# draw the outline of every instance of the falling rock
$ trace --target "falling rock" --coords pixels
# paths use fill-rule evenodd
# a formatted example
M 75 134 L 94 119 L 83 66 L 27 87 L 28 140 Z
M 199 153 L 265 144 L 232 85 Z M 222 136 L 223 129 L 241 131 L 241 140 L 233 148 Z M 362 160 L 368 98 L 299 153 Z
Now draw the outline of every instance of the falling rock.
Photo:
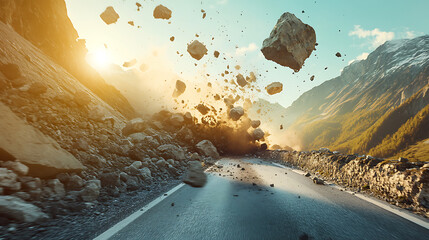
M 259 140 L 263 138 L 265 134 L 262 129 L 258 128 L 256 129 L 252 132 L 252 136 L 254 140 Z
M 273 95 L 279 93 L 283 90 L 283 84 L 279 82 L 274 82 L 270 84 L 265 88 L 267 92 L 269 95 Z
M 239 107 L 235 107 L 230 110 L 229 115 L 232 120 L 236 121 L 240 119 L 244 114 L 244 110 L 240 105 Z
M 218 51 L 214 51 L 214 57 L 217 58 L 219 57 L 220 53 Z
M 133 66 L 137 63 L 137 60 L 135 59 L 133 59 L 129 61 L 123 63 L 123 67 L 129 68 Z
M 341 53 L 338 52 L 334 55 L 339 58 L 342 56 Z
M 183 178 L 183 182 L 193 187 L 204 187 L 207 181 L 207 177 L 204 171 L 200 162 L 196 161 L 190 161 L 188 165 L 188 169 Z
M 0 196 L 0 215 L 17 221 L 29 223 L 46 219 L 49 217 L 44 213 L 42 212 L 40 208 L 32 204 L 28 203 L 17 197 L 11 196 Z
M 197 40 L 195 40 L 190 44 L 188 45 L 187 50 L 188 52 L 194 59 L 199 60 L 206 54 L 208 50 L 207 50 L 206 46 Z
M 186 88 L 186 84 L 182 81 L 181 80 L 177 80 L 176 83 L 175 89 L 173 93 L 173 97 L 176 98 L 178 97 L 185 92 Z
M 210 110 L 206 105 L 202 104 L 198 104 L 196 107 L 196 108 L 202 115 L 206 115 Z
M 116 12 L 112 6 L 108 6 L 102 14 L 100 14 L 101 19 L 107 24 L 109 25 L 115 23 L 116 23 L 119 18 L 119 16 L 117 12 Z
M 316 78 L 315 77 L 313 74 L 310 78 L 310 81 L 312 81 Z
M 207 140 L 203 140 L 196 144 L 196 148 L 199 154 L 202 155 L 216 159 L 220 158 L 220 156 L 218 152 L 216 147 L 213 145 L 211 141 Z
M 172 12 L 171 10 L 166 7 L 162 5 L 158 5 L 154 10 L 153 15 L 155 19 L 165 19 L 167 20 L 171 18 Z
M 299 71 L 303 65 L 305 60 L 310 56 L 315 47 L 316 41 L 316 37 L 314 29 L 310 26 L 304 23 L 293 14 L 286 12 L 279 19 L 271 33 L 269 38 L 265 39 L 261 50 L 267 60 L 271 60 L 283 66 L 287 66 L 296 71 Z
M 242 87 L 246 86 L 248 82 L 246 81 L 242 74 L 239 74 L 236 76 L 237 80 L 237 84 Z
M 251 126 L 254 128 L 258 128 L 260 126 L 261 122 L 260 120 L 252 120 L 251 122 Z

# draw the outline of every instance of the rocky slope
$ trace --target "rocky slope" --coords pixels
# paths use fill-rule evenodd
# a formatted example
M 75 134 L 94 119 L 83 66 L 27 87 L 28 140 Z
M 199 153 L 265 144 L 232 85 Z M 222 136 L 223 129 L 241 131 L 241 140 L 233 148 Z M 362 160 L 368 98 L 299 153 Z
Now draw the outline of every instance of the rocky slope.
M 0 238 L 13 239 L 29 239 L 30 234 L 37 239 L 40 224 L 57 225 L 66 225 L 77 220 L 79 214 L 94 213 L 95 209 L 109 215 L 110 205 L 119 199 L 126 203 L 133 193 L 147 198 L 153 188 L 161 183 L 166 184 L 173 179 L 179 179 L 186 169 L 189 161 L 199 161 L 208 167 L 219 155 L 215 147 L 208 141 L 204 141 L 204 135 L 194 123 L 193 117 L 189 115 L 166 113 L 160 117 L 143 120 L 139 118 L 128 121 L 125 115 L 106 102 L 53 58 L 19 34 L 11 27 L 0 21 L 0 107 L 2 114 L 0 118 L 1 129 L 0 142 Z M 26 231 L 27 235 L 16 234 L 17 229 Z M 61 219 L 68 219 L 68 223 L 60 223 Z
M 0 3 L 0 21 L 11 27 L 22 36 L 64 68 L 99 97 L 125 116 L 129 118 L 135 116 L 135 112 L 126 99 L 119 91 L 105 82 L 97 72 L 88 65 L 85 59 L 87 52 L 84 39 L 80 39 L 76 31 L 67 15 L 67 11 L 65 1 L 61 0 L 45 0 L 41 1 L 13 0 L 2 0 Z
M 425 88 L 428 83 L 429 69 L 429 36 L 424 36 L 409 40 L 395 40 L 384 44 L 371 53 L 366 60 L 353 63 L 344 69 L 339 77 L 325 82 L 319 86 L 305 93 L 292 104 L 284 113 L 288 117 L 286 126 L 293 130 L 298 131 L 300 136 L 299 143 L 304 149 L 318 148 L 324 146 L 350 152 L 357 151 L 363 151 L 368 152 L 373 145 L 382 141 L 388 134 L 392 134 L 404 123 L 427 105 Z M 393 109 L 399 107 L 396 113 L 408 108 L 409 112 L 393 125 L 385 123 L 372 138 L 374 143 L 358 149 L 354 147 L 357 139 L 378 120 Z M 419 96 L 411 105 L 406 101 L 420 91 Z

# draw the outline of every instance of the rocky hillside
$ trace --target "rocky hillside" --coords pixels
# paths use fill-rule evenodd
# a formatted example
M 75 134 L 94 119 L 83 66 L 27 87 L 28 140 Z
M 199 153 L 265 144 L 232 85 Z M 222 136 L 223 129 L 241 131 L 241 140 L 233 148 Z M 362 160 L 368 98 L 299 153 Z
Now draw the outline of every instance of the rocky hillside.
M 137 192 L 147 196 L 154 187 L 182 177 L 190 161 L 199 161 L 207 167 L 220 157 L 218 152 L 211 142 L 206 140 L 200 126 L 195 125 L 193 117 L 189 114 L 184 114 L 164 112 L 147 119 L 136 118 L 129 121 L 126 117 L 132 114 L 127 101 L 119 101 L 114 104 L 103 100 L 97 91 L 81 81 L 66 62 L 61 60 L 61 55 L 65 58 L 79 57 L 71 53 L 66 55 L 67 49 L 56 58 L 50 55 L 52 48 L 44 48 L 28 39 L 38 33 L 28 29 L 29 34 L 26 38 L 0 20 L 0 124 L 0 238 L 11 239 L 28 239 L 28 235 L 18 235 L 16 231 L 38 232 L 37 228 L 28 228 L 29 225 L 16 225 L 20 223 L 41 223 L 55 226 L 59 224 L 59 216 L 69 216 L 67 225 L 77 220 L 69 217 L 84 213 L 94 217 L 95 208 L 108 212 L 111 202 L 119 198 L 123 199 Z M 42 9 L 55 9 L 63 1 L 42 1 L 47 5 Z M 1 7 L 16 7 L 21 1 L 1 1 Z M 18 26 L 37 28 L 32 22 L 24 23 L 17 21 Z M 59 46 L 53 41 L 51 46 L 57 46 L 57 52 L 61 52 L 62 40 L 57 39 Z M 44 31 L 49 32 L 49 28 L 55 26 L 49 23 Z M 116 109 L 123 103 L 125 112 Z M 58 18 L 55 25 L 60 24 L 60 19 L 70 21 L 66 18 Z M 61 8 L 58 14 L 65 14 L 66 10 Z M 1 15 L 10 16 L 2 10 Z M 118 100 L 109 95 L 113 102 Z M 16 230 L 10 231 L 3 231 L 10 228 Z M 71 52 L 78 51 L 70 47 Z
M 40 1 L 14 0 L 2 0 L 0 3 L 0 21 L 13 28 L 19 34 L 29 41 L 57 63 L 63 67 L 94 93 L 103 100 L 125 116 L 129 118 L 135 116 L 135 112 L 126 99 L 119 91 L 105 82 L 97 72 L 88 65 L 85 59 L 87 52 L 84 39 L 79 39 L 78 34 L 67 15 L 66 5 L 64 0 L 46 0 Z
M 303 149 L 312 149 L 322 147 L 327 147 L 350 152 L 370 152 L 370 149 L 382 142 L 387 136 L 396 132 L 407 120 L 412 118 L 427 105 L 427 98 L 426 94 L 429 74 L 429 36 L 423 36 L 409 40 L 396 40 L 385 43 L 370 54 L 366 60 L 353 63 L 344 69 L 339 77 L 329 80 L 305 93 L 290 106 L 286 111 L 289 129 L 298 132 L 300 136 L 299 143 Z M 421 136 L 407 144 L 412 144 L 426 136 Z M 401 148 L 391 152 L 391 156 L 396 154 Z M 389 154 L 377 154 L 384 157 Z M 369 138 L 362 143 L 362 138 Z

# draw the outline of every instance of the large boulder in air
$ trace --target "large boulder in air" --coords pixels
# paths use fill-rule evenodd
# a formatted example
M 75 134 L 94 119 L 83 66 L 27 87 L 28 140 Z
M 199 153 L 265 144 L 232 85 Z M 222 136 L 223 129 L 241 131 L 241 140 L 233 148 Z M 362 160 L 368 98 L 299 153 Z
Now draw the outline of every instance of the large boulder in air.
M 303 65 L 305 60 L 309 57 L 315 48 L 316 40 L 316 35 L 314 29 L 310 26 L 304 23 L 293 14 L 286 12 L 280 18 L 268 38 L 264 40 L 262 49 L 261 50 L 267 60 L 271 60 L 283 66 L 289 67 L 295 71 L 299 71 Z

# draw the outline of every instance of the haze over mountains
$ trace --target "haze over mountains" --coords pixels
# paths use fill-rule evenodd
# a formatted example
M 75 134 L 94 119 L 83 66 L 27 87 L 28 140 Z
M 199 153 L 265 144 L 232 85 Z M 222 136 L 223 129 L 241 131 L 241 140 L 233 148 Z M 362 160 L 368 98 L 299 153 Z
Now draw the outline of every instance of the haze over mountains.
M 429 35 L 407 40 L 397 40 L 386 42 L 370 54 L 366 60 L 355 62 L 343 69 L 341 75 L 322 84 L 301 95 L 294 103 L 283 112 L 275 106 L 274 115 L 282 114 L 284 118 L 276 117 L 270 113 L 266 115 L 274 119 L 278 119 L 275 124 L 283 124 L 284 131 L 295 135 L 282 135 L 284 143 L 295 148 L 306 150 L 328 147 L 334 150 L 371 154 L 378 157 L 391 157 L 403 153 L 405 157 L 415 158 L 419 156 L 419 160 L 428 160 L 428 153 L 429 123 L 428 108 L 429 98 L 427 94 L 429 79 Z M 413 150 L 403 152 L 412 146 Z

